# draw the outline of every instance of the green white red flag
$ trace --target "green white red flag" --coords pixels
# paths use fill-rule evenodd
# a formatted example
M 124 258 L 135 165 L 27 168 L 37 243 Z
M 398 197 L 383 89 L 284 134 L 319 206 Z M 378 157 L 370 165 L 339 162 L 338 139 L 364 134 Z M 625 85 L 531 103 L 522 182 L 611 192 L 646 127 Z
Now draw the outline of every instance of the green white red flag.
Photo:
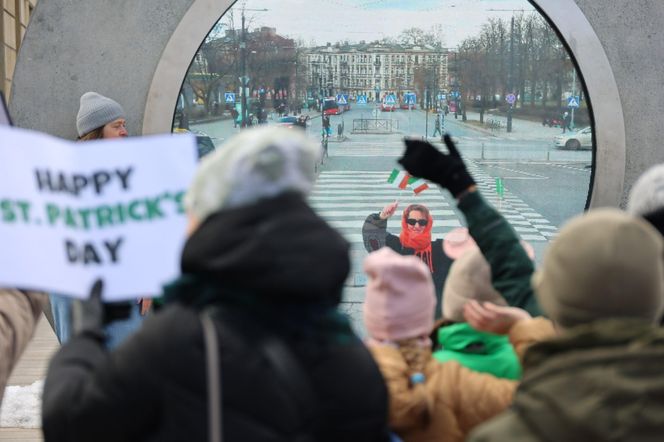
M 429 187 L 425 180 L 418 178 L 413 177 L 406 172 L 405 171 L 401 171 L 395 168 L 392 171 L 388 178 L 387 182 L 403 190 L 407 188 L 410 185 L 414 193 L 418 194 L 425 190 L 429 188 Z
M 387 182 L 401 189 L 406 189 L 406 188 L 411 177 L 407 172 L 398 170 L 399 169 L 393 169 L 389 177 L 388 178 Z
M 424 180 L 420 178 L 412 178 L 413 181 L 409 183 L 412 187 L 414 194 L 418 194 L 425 190 L 429 188 L 429 187 L 425 180 Z

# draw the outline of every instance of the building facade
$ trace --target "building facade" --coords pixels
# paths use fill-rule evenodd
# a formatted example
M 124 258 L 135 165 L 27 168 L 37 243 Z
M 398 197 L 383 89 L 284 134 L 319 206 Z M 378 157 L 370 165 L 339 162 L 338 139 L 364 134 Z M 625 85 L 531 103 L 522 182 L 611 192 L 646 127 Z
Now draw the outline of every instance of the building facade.
M 405 93 L 417 93 L 422 103 L 433 103 L 434 97 L 448 90 L 448 51 L 443 48 L 431 46 L 409 46 L 393 44 L 375 43 L 368 44 L 362 43 L 351 45 L 330 45 L 308 49 L 306 55 L 309 95 L 314 96 L 333 96 L 337 94 L 347 94 L 352 98 L 363 95 L 370 101 L 383 100 L 387 94 L 393 94 L 400 100 Z
M 2 0 L 1 10 L 2 16 L 0 20 L 0 36 L 1 40 L 0 49 L 0 89 L 7 98 L 11 90 L 12 80 L 18 52 L 29 21 L 38 0 Z

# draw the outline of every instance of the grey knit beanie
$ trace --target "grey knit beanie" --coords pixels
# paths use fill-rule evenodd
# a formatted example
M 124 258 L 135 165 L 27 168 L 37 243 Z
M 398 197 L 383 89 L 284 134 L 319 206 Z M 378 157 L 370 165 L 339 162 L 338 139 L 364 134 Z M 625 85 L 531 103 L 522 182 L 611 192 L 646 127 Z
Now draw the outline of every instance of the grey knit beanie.
M 231 138 L 218 149 L 202 160 L 184 201 L 187 211 L 202 221 L 219 210 L 251 204 L 263 198 L 273 197 L 288 191 L 293 191 L 307 196 L 315 183 L 315 166 L 320 156 L 320 147 L 310 140 L 302 131 L 270 126 L 263 126 L 244 130 Z
M 617 318 L 638 318 L 655 323 L 660 319 L 664 306 L 664 243 L 660 234 L 645 221 L 615 209 L 602 208 L 592 210 L 573 219 L 564 226 L 546 251 L 541 269 L 534 274 L 532 281 L 538 302 L 553 321 L 566 328 L 600 319 Z
M 79 109 L 76 122 L 78 135 L 81 137 L 96 129 L 114 121 L 119 118 L 124 118 L 125 114 L 123 108 L 115 101 L 111 99 L 94 92 L 87 92 L 81 96 Z

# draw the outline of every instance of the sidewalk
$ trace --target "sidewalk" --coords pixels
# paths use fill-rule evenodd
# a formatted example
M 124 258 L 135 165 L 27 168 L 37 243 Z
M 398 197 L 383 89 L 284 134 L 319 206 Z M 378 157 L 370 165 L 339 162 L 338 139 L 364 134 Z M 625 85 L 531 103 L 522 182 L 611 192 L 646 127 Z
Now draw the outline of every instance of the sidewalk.
M 33 384 L 34 382 L 45 378 L 46 373 L 50 359 L 59 348 L 59 344 L 55 335 L 49 323 L 43 314 L 37 326 L 34 336 L 13 371 L 8 381 L 8 386 L 25 386 Z M 0 441 L 40 442 L 44 440 L 41 429 L 8 428 L 0 428 Z
M 514 140 L 544 140 L 549 141 L 562 132 L 560 128 L 544 126 L 539 122 L 521 119 L 514 117 L 512 119 L 512 132 L 508 133 L 506 130 L 507 124 L 507 117 L 500 115 L 496 115 L 485 112 L 484 117 L 485 124 L 489 120 L 499 121 L 501 125 L 500 129 L 491 130 L 487 127 L 472 125 L 467 125 L 471 128 L 482 131 L 488 135 L 501 139 Z M 472 111 L 466 111 L 467 121 L 479 122 L 479 113 Z M 464 124 L 459 116 L 458 122 Z

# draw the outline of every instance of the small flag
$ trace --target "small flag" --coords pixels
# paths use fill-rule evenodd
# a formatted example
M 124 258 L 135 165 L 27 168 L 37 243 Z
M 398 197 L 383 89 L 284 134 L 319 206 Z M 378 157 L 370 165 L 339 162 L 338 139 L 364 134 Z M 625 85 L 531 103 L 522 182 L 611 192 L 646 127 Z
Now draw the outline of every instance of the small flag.
M 429 188 L 428 184 L 423 179 L 419 178 L 411 178 L 411 181 L 408 183 L 412 186 L 414 194 L 418 194 L 425 190 Z
M 388 183 L 396 185 L 399 189 L 406 189 L 409 182 L 410 176 L 407 172 L 403 171 L 399 171 L 398 169 L 393 169 L 387 181 Z

